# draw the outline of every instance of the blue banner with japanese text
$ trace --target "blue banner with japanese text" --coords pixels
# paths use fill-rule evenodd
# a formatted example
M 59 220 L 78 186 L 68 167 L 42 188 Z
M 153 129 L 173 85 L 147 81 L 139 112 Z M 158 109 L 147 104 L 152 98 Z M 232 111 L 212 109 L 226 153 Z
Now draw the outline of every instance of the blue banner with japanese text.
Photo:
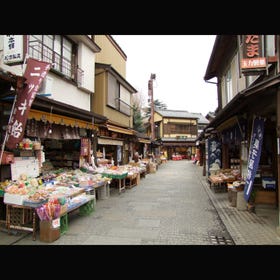
M 251 138 L 249 154 L 247 170 L 247 175 L 245 183 L 244 192 L 244 197 L 246 201 L 248 201 L 252 190 L 253 188 L 253 184 L 258 167 L 260 159 L 264 134 L 264 123 L 265 119 L 260 117 L 255 117 L 253 122 L 253 126 Z

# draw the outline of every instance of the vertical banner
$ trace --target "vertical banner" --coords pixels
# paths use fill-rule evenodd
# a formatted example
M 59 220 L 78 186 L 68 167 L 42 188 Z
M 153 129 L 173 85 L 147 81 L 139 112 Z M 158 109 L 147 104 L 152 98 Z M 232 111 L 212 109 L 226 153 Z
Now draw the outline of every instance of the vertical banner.
M 208 139 L 208 175 L 210 175 L 210 169 L 213 168 L 217 167 L 221 168 L 221 144 L 220 140 L 216 137 L 213 137 Z
M 17 91 L 15 98 L 13 110 L 11 113 L 10 120 L 8 126 L 8 136 L 6 146 L 11 149 L 16 148 L 17 144 L 23 139 L 26 123 L 31 106 L 38 90 L 43 80 L 47 74 L 51 66 L 50 63 L 39 61 L 32 58 L 28 58 L 26 67 L 24 75 L 23 75 L 26 80 L 23 88 Z
M 252 190 L 253 188 L 253 184 L 254 180 L 258 167 L 261 154 L 264 132 L 264 120 L 266 119 L 259 117 L 255 117 L 253 121 L 253 125 L 251 138 L 249 154 L 247 170 L 247 174 L 244 191 L 244 197 L 246 201 L 248 201 Z

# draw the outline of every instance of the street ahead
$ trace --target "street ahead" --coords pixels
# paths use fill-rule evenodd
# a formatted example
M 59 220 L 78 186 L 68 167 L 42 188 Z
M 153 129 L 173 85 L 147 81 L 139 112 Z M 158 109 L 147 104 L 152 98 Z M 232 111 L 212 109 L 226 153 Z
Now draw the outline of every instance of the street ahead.
M 118 189 L 112 187 L 109 198 L 104 200 L 98 199 L 95 206 L 95 211 L 88 216 L 80 216 L 74 213 L 68 217 L 68 230 L 57 240 L 51 243 L 41 242 L 37 233 L 36 241 L 31 240 L 33 235 L 29 234 L 23 238 L 18 236 L 18 241 L 14 241 L 13 245 L 97 245 L 124 245 L 194 245 L 233 245 L 234 243 L 220 219 L 201 181 L 206 179 L 197 173 L 202 169 L 187 160 L 169 161 L 159 166 L 156 173 L 148 174 L 140 180 L 140 184 L 119 194 Z

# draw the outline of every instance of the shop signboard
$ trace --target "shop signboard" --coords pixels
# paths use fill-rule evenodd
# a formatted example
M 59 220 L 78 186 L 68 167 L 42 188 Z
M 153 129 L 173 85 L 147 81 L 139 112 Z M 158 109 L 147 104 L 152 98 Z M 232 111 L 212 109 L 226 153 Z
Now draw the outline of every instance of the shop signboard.
M 3 50 L 4 54 L 3 63 L 9 65 L 22 64 L 24 59 L 24 54 L 23 45 L 24 47 L 23 35 L 3 35 Z
M 34 178 L 38 177 L 40 173 L 39 168 L 39 160 L 34 157 L 15 157 L 14 159 L 14 163 L 11 164 L 11 179 L 14 180 L 19 180 L 20 176 L 23 174 L 25 174 L 30 177 L 34 177 Z
M 22 88 L 18 89 L 15 98 L 8 126 L 8 134 L 6 146 L 11 149 L 15 149 L 17 144 L 21 141 L 24 135 L 25 128 L 29 112 L 34 99 L 43 80 L 46 76 L 50 68 L 51 64 L 31 58 L 28 58 L 24 76 L 25 80 L 26 78 L 25 84 Z
M 248 161 L 247 171 L 247 175 L 245 183 L 244 192 L 244 197 L 246 201 L 248 201 L 252 190 L 253 188 L 253 184 L 254 180 L 258 167 L 261 154 L 263 140 L 264 134 L 263 136 L 264 130 L 264 123 L 265 119 L 260 117 L 255 117 L 253 123 L 251 139 L 250 146 Z
M 243 42 L 242 44 L 243 50 L 241 62 L 241 69 L 243 74 L 248 75 L 254 75 L 259 74 L 259 70 L 260 71 L 266 70 L 267 66 L 267 63 L 265 55 L 264 57 L 263 44 L 263 36 L 261 35 L 243 35 Z

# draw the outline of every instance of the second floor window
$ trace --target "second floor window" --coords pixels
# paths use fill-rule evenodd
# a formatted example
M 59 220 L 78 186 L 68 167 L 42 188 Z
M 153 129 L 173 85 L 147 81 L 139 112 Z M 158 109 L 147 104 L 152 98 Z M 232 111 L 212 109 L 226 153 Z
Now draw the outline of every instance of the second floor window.
M 61 73 L 67 77 L 76 80 L 77 78 L 77 74 L 75 70 L 75 51 L 76 49 L 74 44 L 69 40 L 65 37 L 61 35 L 29 35 L 29 55 L 33 58 L 52 63 L 52 69 L 56 70 L 56 71 Z
M 226 97 L 226 101 L 228 104 L 232 98 L 232 82 L 231 69 L 229 69 L 226 74 L 225 81 L 225 85 Z
M 114 76 L 109 73 L 108 76 L 108 101 L 107 105 L 128 116 L 132 115 L 131 114 L 130 98 L 130 94 L 117 80 Z
M 196 137 L 197 135 L 197 124 L 193 121 L 190 120 L 188 123 L 184 124 L 180 124 L 172 123 L 164 124 L 164 134 L 186 134 L 190 137 Z

